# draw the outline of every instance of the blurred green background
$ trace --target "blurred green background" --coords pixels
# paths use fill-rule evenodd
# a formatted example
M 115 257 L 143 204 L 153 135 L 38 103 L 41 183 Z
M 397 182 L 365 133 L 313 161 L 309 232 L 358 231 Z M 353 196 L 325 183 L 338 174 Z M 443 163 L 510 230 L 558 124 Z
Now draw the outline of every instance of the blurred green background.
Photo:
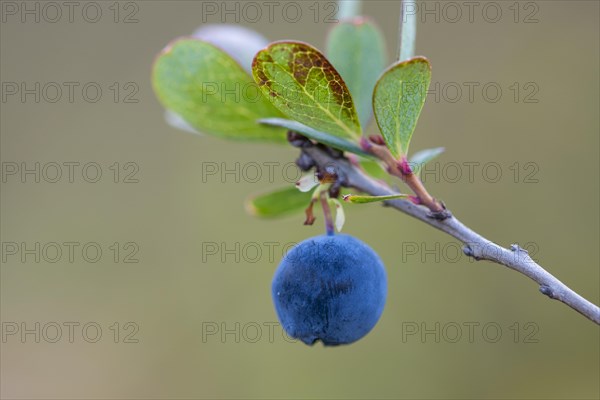
M 103 12 L 98 22 L 90 23 L 81 15 L 86 2 L 54 23 L 55 12 L 48 8 L 37 23 L 31 15 L 24 21 L 3 8 L 0 45 L 3 94 L 0 123 L 3 175 L 1 197 L 3 257 L 1 271 L 1 396 L 9 398 L 599 398 L 600 333 L 597 326 L 570 309 L 541 295 L 533 281 L 492 263 L 476 263 L 457 253 L 453 239 L 407 216 L 376 205 L 348 206 L 345 231 L 367 242 L 382 256 L 388 270 L 389 294 L 383 318 L 366 338 L 347 347 L 331 348 L 288 342 L 277 323 L 270 296 L 271 278 L 284 246 L 323 232 L 322 218 L 312 227 L 302 226 L 302 214 L 275 221 L 258 220 L 244 213 L 243 200 L 248 194 L 287 184 L 282 166 L 296 158 L 297 150 L 283 146 L 236 143 L 184 133 L 168 126 L 150 85 L 152 59 L 171 39 L 223 18 L 205 13 L 206 1 L 97 2 L 85 11 L 91 20 L 97 7 Z M 427 187 L 465 223 L 498 244 L 527 243 L 537 261 L 589 300 L 599 304 L 599 3 L 595 1 L 539 1 L 478 3 L 469 21 L 468 7 L 458 1 L 462 16 L 440 2 L 426 2 L 430 14 L 419 14 L 417 53 L 429 56 L 440 91 L 429 96 L 412 142 L 411 151 L 441 145 L 447 149 L 437 165 L 438 173 L 426 176 Z M 303 15 L 297 20 L 286 2 L 278 2 L 270 22 L 266 4 L 258 2 L 264 14 L 255 22 L 234 2 L 213 2 L 219 10 L 240 8 L 225 19 L 257 30 L 271 39 L 300 39 L 323 49 L 333 2 L 294 2 Z M 387 38 L 390 62 L 396 55 L 398 1 L 367 1 L 363 13 L 376 19 Z M 77 82 L 72 103 L 67 91 L 53 104 L 52 84 L 36 103 L 33 95 L 8 95 L 13 83 L 36 84 Z M 102 88 L 102 97 L 95 103 L 83 97 L 82 88 L 91 81 Z M 81 252 L 87 242 L 103 249 L 98 262 L 86 261 Z M 86 162 L 103 172 L 97 183 L 88 183 L 81 173 Z M 254 161 L 264 167 L 257 182 L 249 182 L 243 168 Z M 498 102 L 486 101 L 481 87 L 489 83 L 503 90 Z M 40 183 L 31 175 L 20 176 L 23 168 L 34 168 L 40 162 Z M 495 169 L 482 170 L 490 162 L 499 165 L 502 176 L 494 183 Z M 68 181 L 66 163 L 77 162 L 73 182 Z M 63 177 L 53 184 L 54 163 L 62 165 Z M 77 242 L 71 263 L 64 242 Z M 473 101 L 469 101 L 466 82 L 476 82 Z M 279 163 L 270 182 L 265 163 Z M 471 180 L 464 162 L 478 162 Z M 40 262 L 22 248 L 34 249 L 38 242 Z M 57 242 L 64 252 L 53 264 L 55 246 Z M 206 176 L 207 168 L 217 165 L 219 174 Z M 223 170 L 237 168 L 240 173 L 220 176 Z M 123 262 L 132 251 L 137 263 Z M 456 83 L 464 90 L 456 102 Z M 456 165 L 460 165 L 462 177 L 455 179 Z M 68 323 L 76 324 L 70 341 Z M 94 167 L 84 177 L 93 180 Z M 63 335 L 56 340 L 56 325 Z

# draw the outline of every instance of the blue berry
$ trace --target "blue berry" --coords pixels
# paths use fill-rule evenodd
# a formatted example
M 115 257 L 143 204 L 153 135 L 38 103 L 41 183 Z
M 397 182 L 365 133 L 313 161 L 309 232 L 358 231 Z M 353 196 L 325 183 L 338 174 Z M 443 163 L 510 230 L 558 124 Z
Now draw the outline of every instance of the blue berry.
M 282 260 L 275 274 L 272 284 L 272 294 L 276 312 L 283 327 L 289 336 L 302 340 L 306 344 L 312 345 L 319 339 L 327 346 L 353 343 L 363 337 L 375 326 L 383 311 L 387 293 L 387 280 L 383 263 L 376 253 L 364 243 L 350 235 L 319 236 L 308 239 L 295 246 Z

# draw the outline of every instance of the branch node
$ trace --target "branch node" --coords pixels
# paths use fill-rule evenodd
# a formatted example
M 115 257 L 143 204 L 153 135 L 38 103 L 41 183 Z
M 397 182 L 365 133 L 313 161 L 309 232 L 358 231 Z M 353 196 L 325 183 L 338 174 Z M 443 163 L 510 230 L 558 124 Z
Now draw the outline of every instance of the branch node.
M 435 220 L 442 221 L 448 219 L 452 217 L 452 213 L 448 210 L 446 209 L 444 204 L 442 203 L 441 203 L 444 209 L 440 211 L 429 211 L 427 215 L 429 219 L 430 218 Z
M 510 249 L 515 255 L 515 260 L 527 264 L 535 264 L 535 262 L 530 256 L 528 251 L 517 244 L 511 244 Z
M 482 258 L 476 255 L 474 251 L 469 245 L 465 245 L 464 247 L 463 245 L 463 252 L 466 256 L 471 257 L 477 261 L 481 260 Z
M 524 249 L 517 244 L 511 244 L 511 248 L 510 246 L 511 251 L 516 252 L 522 253 L 529 254 L 527 250 L 525 249 Z
M 541 285 L 539 289 L 541 293 L 547 296 L 551 299 L 557 299 L 557 298 L 554 293 L 550 286 L 544 284 L 542 285 Z

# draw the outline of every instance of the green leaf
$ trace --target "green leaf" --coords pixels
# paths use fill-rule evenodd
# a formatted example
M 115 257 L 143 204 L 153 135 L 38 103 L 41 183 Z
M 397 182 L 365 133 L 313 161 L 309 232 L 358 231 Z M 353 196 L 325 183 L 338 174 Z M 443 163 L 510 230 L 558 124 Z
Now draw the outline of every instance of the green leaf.
M 325 145 L 335 148 L 342 151 L 346 151 L 361 155 L 361 156 L 373 158 L 374 156 L 365 152 L 356 144 L 345 139 L 322 132 L 316 130 L 299 122 L 280 118 L 260 119 L 258 122 L 269 125 L 282 127 L 296 132 Z
M 253 62 L 253 77 L 263 92 L 280 111 L 290 118 L 317 130 L 329 133 L 339 137 L 357 139 L 361 133 L 361 128 L 351 95 L 346 85 L 339 74 L 326 58 L 315 48 L 305 43 L 299 42 L 275 42 L 257 54 Z
M 265 218 L 275 218 L 291 214 L 305 209 L 310 204 L 312 192 L 301 192 L 291 185 L 287 187 L 249 197 L 245 203 L 245 207 L 248 213 L 255 216 Z
M 368 203 L 398 199 L 406 198 L 410 195 L 402 194 L 393 195 L 377 196 L 370 196 L 354 195 L 350 194 L 348 195 L 344 195 L 343 198 L 344 201 L 357 204 Z
M 363 17 L 357 17 L 350 20 L 342 21 L 331 30 L 328 37 L 326 53 L 330 61 L 344 79 L 351 93 L 363 129 L 367 126 L 372 116 L 372 97 L 375 84 L 385 67 L 386 57 L 385 41 L 381 32 L 374 23 Z
M 247 72 L 225 52 L 210 44 L 196 39 L 180 39 L 168 46 L 158 57 L 154 65 L 152 79 L 155 92 L 164 107 L 180 116 L 198 132 L 234 139 L 256 140 L 286 142 L 285 130 L 258 124 L 257 119 L 268 117 L 278 117 L 282 115 L 262 94 Z
M 392 155 L 398 159 L 407 155 L 411 138 L 426 98 L 431 79 L 431 68 L 428 60 L 423 57 L 416 57 L 409 60 L 394 64 L 385 71 L 377 83 L 373 95 L 373 106 L 375 117 L 381 133 Z
M 438 156 L 444 152 L 446 148 L 440 147 L 436 147 L 438 148 L 434 148 L 422 150 L 414 154 L 411 158 L 409 162 L 409 166 L 410 166 L 414 174 L 419 174 L 421 169 L 424 165 Z

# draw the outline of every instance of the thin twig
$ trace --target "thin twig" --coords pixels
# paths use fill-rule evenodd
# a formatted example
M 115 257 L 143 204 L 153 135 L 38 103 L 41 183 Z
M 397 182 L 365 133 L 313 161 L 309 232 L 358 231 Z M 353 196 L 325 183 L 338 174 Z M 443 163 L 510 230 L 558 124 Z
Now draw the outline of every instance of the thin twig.
M 338 6 L 337 19 L 340 20 L 346 19 L 358 16 L 360 14 L 362 5 L 360 0 L 338 0 Z
M 367 152 L 372 154 L 381 160 L 386 166 L 388 173 L 399 178 L 407 184 L 422 204 L 430 209 L 438 219 L 443 219 L 447 218 L 451 215 L 445 208 L 443 204 L 431 196 L 422 183 L 418 175 L 414 174 L 409 164 L 404 157 L 401 161 L 396 160 L 386 146 L 375 143 L 363 137 L 360 143 L 362 149 Z
M 464 244 L 463 250 L 466 255 L 478 260 L 488 260 L 505 266 L 521 273 L 538 283 L 540 291 L 552 299 L 559 300 L 588 318 L 600 325 L 600 308 L 573 291 L 534 261 L 525 250 L 516 245 L 512 245 L 510 249 L 503 248 L 480 235 L 464 225 L 459 220 L 452 216 L 443 220 L 433 219 L 428 209 L 405 200 L 389 200 L 386 204 L 428 224 L 452 236 Z M 383 183 L 372 179 L 350 163 L 347 158 L 334 158 L 323 149 L 316 146 L 302 148 L 303 152 L 312 158 L 318 167 L 334 166 L 343 186 L 355 189 L 374 196 L 397 194 Z
M 415 53 L 416 31 L 417 16 L 416 9 L 416 1 L 404 0 L 401 6 L 399 26 L 398 51 L 398 61 L 404 61 L 414 57 Z

